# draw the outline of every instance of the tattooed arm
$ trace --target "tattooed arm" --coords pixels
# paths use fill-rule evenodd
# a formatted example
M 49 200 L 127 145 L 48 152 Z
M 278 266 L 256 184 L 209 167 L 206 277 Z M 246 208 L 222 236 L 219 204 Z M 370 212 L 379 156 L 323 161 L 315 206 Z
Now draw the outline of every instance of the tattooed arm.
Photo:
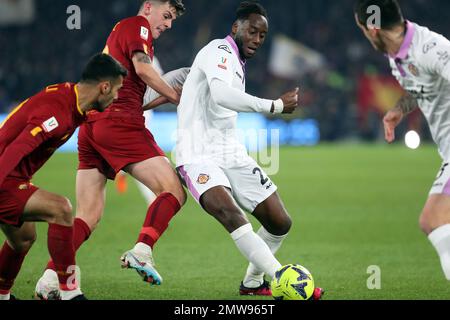
M 417 100 L 410 94 L 406 93 L 399 101 L 394 109 L 393 109 L 387 113 L 383 120 L 384 127 L 385 131 L 385 138 L 388 143 L 392 143 L 395 139 L 395 129 L 401 122 L 404 117 L 416 109 L 418 106 Z
M 395 108 L 399 110 L 403 113 L 403 117 L 407 115 L 413 111 L 418 107 L 418 103 L 416 98 L 413 97 L 410 93 L 406 93 L 398 102 Z
M 149 56 L 142 52 L 136 52 L 133 56 L 132 60 L 137 74 L 144 82 L 154 90 L 160 94 L 165 97 L 171 102 L 175 104 L 179 103 L 180 96 L 173 88 L 169 86 L 152 66 L 152 62 Z

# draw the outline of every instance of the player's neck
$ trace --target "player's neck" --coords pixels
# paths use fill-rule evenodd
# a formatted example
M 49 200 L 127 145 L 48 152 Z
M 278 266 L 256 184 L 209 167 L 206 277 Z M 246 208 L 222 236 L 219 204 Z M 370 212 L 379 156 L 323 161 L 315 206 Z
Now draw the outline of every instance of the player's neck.
M 383 35 L 386 46 L 387 53 L 391 56 L 394 56 L 398 54 L 405 40 L 407 30 L 406 25 L 401 25 L 392 30 L 388 31 Z
M 96 90 L 93 90 L 91 86 L 82 83 L 78 83 L 76 86 L 78 93 L 78 104 L 82 112 L 86 112 L 92 109 L 92 106 L 95 102 L 97 98 L 97 94 Z

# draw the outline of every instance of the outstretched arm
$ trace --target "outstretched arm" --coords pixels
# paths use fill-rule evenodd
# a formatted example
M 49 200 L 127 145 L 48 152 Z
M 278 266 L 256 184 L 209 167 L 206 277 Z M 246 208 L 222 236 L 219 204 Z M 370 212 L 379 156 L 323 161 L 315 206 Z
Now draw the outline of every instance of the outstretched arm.
M 215 103 L 225 108 L 238 112 L 278 113 L 292 113 L 298 105 L 298 88 L 285 94 L 279 99 L 275 101 L 271 100 L 263 99 L 253 96 L 232 87 L 222 80 L 216 79 L 212 79 L 210 86 L 211 95 Z

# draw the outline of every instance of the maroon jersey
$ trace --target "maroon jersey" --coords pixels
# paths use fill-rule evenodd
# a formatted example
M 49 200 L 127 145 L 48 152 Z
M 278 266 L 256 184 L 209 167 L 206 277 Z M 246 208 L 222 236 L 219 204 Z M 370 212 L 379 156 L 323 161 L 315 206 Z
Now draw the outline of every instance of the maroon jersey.
M 78 104 L 78 96 L 75 84 L 69 83 L 51 85 L 41 92 L 25 101 L 16 108 L 7 118 L 0 127 L 0 187 L 6 178 L 11 178 L 27 180 L 31 180 L 32 176 L 39 170 L 58 148 L 66 142 L 85 118 Z
M 128 74 L 123 83 L 123 87 L 120 89 L 118 98 L 109 109 L 102 113 L 94 112 L 89 112 L 89 120 L 94 120 L 114 117 L 125 118 L 136 117 L 140 119 L 143 117 L 143 100 L 147 87 L 145 83 L 136 73 L 132 60 L 133 54 L 137 52 L 144 52 L 153 59 L 154 52 L 152 35 L 150 30 L 150 26 L 146 18 L 139 16 L 124 19 L 115 26 L 107 41 L 104 53 L 109 54 L 117 60 L 128 70 Z

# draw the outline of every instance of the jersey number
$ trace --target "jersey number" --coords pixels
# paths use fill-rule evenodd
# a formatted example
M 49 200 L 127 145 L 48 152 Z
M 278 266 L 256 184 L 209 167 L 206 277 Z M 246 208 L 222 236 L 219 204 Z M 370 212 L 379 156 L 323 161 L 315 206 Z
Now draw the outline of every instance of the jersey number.
M 260 168 L 256 168 L 253 170 L 253 174 L 256 175 L 258 173 L 259 173 L 261 185 L 263 186 L 269 182 L 269 178 L 266 177 L 266 179 L 264 176 L 261 169 Z

